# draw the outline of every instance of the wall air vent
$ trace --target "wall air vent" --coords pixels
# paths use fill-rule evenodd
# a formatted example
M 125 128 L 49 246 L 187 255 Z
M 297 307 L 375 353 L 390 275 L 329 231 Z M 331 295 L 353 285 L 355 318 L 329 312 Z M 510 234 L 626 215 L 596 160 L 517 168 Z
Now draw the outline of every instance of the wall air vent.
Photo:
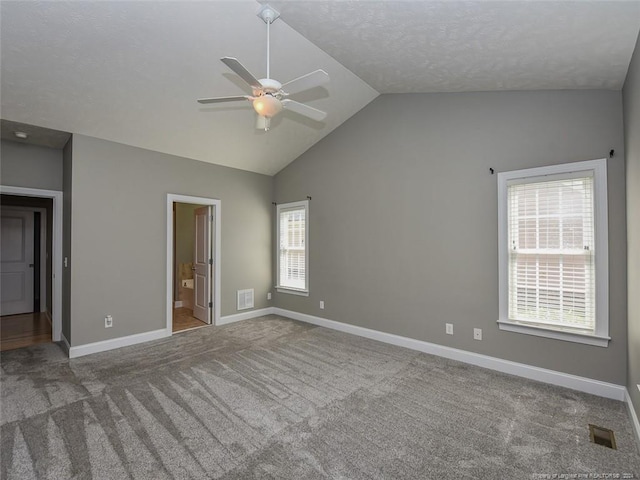
M 246 289 L 242 290 L 237 290 L 237 310 L 249 309 L 254 307 L 254 289 Z

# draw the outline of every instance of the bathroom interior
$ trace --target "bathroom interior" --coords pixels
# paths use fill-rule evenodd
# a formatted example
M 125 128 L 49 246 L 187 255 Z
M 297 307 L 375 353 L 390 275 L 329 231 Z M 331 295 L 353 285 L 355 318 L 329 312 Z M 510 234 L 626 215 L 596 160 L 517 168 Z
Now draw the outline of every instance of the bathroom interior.
M 194 248 L 195 237 L 194 232 L 194 211 L 203 205 L 188 204 L 175 202 L 173 206 L 174 214 L 174 289 L 173 332 L 183 331 L 208 325 L 193 316 L 194 289 L 193 270 Z

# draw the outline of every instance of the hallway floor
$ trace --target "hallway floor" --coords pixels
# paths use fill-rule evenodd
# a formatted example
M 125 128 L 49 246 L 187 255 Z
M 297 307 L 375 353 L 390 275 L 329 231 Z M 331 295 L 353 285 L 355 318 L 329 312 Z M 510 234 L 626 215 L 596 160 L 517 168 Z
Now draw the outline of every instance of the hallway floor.
M 0 351 L 12 350 L 42 343 L 48 343 L 52 341 L 52 335 L 51 322 L 47 313 L 43 312 L 35 312 L 31 313 L 5 316 L 0 317 Z

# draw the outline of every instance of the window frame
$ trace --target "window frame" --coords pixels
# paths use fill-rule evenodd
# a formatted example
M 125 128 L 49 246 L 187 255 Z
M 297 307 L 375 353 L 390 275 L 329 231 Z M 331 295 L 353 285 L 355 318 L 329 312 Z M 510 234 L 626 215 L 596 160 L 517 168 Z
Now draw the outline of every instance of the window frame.
M 607 159 L 599 159 L 532 168 L 498 173 L 498 238 L 499 280 L 499 315 L 498 324 L 500 330 L 508 331 L 602 347 L 607 347 L 610 339 L 609 332 L 608 214 L 607 183 Z M 550 182 L 556 176 L 569 174 L 578 177 L 590 172 L 593 176 L 594 200 L 594 226 L 595 296 L 595 327 L 593 333 L 581 332 L 562 327 L 554 328 L 550 326 L 509 319 L 509 278 L 508 221 L 508 182 L 515 180 L 526 180 L 522 183 L 531 183 L 540 181 L 540 177 L 549 176 Z
M 277 259 L 276 264 L 276 292 L 302 296 L 309 296 L 309 200 L 301 201 L 277 204 L 276 209 L 276 255 Z M 280 270 L 280 259 L 281 255 L 280 248 L 280 233 L 281 211 L 299 210 L 304 208 L 305 214 L 305 285 L 304 289 L 299 289 L 281 285 Z

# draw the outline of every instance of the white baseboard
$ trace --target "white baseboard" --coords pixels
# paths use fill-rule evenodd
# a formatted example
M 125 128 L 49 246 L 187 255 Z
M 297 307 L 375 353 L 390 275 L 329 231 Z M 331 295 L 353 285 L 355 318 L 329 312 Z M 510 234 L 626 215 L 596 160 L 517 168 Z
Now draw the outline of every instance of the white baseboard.
M 106 351 L 114 349 L 146 342 L 166 337 L 171 336 L 172 332 L 165 329 L 162 329 L 153 331 L 97 342 L 71 347 L 63 336 L 63 343 L 67 351 L 69 358 L 75 358 L 87 355 Z M 273 313 L 273 307 L 268 307 L 243 313 L 221 317 L 217 325 L 223 325 L 239 321 L 271 314 Z
M 179 308 L 183 307 L 183 301 L 181 300 L 177 301 L 175 301 L 174 304 L 174 308 Z
M 64 335 L 65 334 L 61 334 L 61 340 L 62 345 L 61 345 L 67 356 L 69 356 L 70 348 L 70 344 L 69 342 Z
M 102 341 L 77 346 L 69 347 L 69 358 L 74 358 L 100 352 L 137 344 L 171 336 L 171 332 L 166 329 L 161 329 L 148 332 Z
M 356 335 L 438 356 L 455 360 L 493 370 L 538 381 L 621 401 L 625 401 L 626 387 L 618 385 L 520 363 L 427 342 L 334 321 L 319 317 L 278 308 L 274 308 L 273 313 L 304 322 Z
M 219 326 L 235 322 L 254 318 L 275 313 L 274 312 L 274 307 L 268 307 L 260 309 L 253 310 L 241 313 L 224 316 L 215 324 Z
M 625 392 L 626 401 L 629 412 L 634 430 L 636 438 L 638 450 L 640 453 L 640 421 L 637 415 L 630 395 L 627 389 Z
M 236 314 L 220 317 L 218 326 L 271 314 L 275 314 L 312 324 L 419 351 L 513 375 L 621 401 L 626 401 L 630 409 L 635 429 L 640 441 L 640 427 L 627 389 L 623 386 L 524 364 L 410 338 L 365 328 L 310 315 L 274 307 L 269 307 Z M 69 358 L 73 358 L 123 347 L 171 336 L 171 331 L 163 329 L 72 347 L 63 335 L 62 339 L 63 347 L 68 350 Z

